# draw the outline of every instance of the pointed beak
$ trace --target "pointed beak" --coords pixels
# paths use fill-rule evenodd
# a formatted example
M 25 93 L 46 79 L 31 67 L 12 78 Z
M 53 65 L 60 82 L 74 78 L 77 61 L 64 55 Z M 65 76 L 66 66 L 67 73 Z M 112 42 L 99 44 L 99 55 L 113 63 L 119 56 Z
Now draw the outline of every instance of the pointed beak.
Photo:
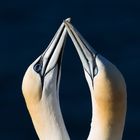
M 63 50 L 65 45 L 66 35 L 67 37 L 67 32 L 65 27 L 64 22 L 63 22 L 56 33 L 51 42 L 45 51 L 43 52 L 38 61 L 34 66 L 34 70 L 39 73 L 43 80 L 45 76 L 45 75 L 55 68 L 55 66 L 59 66 L 58 67 L 60 70 L 63 53 Z M 69 19 L 64 20 L 68 22 L 71 20 Z M 59 75 L 59 72 L 58 73 Z
M 95 50 L 92 49 L 92 48 L 82 36 L 76 29 L 72 24 L 66 21 L 64 22 L 67 29 L 68 33 L 72 40 L 74 44 L 79 56 L 83 66 L 84 70 L 90 75 L 91 79 L 93 79 L 95 75 L 96 69 L 97 68 L 96 65 L 96 60 L 95 62 L 96 56 L 97 54 Z

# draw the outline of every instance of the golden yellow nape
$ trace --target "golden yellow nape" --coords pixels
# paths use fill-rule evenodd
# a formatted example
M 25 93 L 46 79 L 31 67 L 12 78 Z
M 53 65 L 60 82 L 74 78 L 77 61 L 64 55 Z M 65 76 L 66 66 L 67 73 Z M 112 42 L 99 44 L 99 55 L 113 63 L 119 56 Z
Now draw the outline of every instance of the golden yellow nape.
M 29 107 L 32 105 L 33 105 L 40 101 L 42 94 L 42 90 L 41 79 L 39 75 L 40 74 L 38 74 L 34 71 L 33 66 L 36 63 L 32 63 L 34 64 L 30 65 L 25 74 L 23 80 L 22 84 L 22 88 L 23 94 L 25 98 L 25 100 L 27 103 L 27 105 L 30 104 Z
M 65 25 L 70 36 L 74 44 L 79 56 L 82 63 L 86 79 L 90 89 L 91 94 L 92 106 L 92 119 L 90 132 L 88 138 L 88 140 L 121 140 L 122 138 L 124 127 L 126 112 L 127 97 L 125 81 L 122 75 L 115 65 L 114 65 L 105 58 L 96 52 L 88 43 L 77 30 L 72 24 L 65 21 Z

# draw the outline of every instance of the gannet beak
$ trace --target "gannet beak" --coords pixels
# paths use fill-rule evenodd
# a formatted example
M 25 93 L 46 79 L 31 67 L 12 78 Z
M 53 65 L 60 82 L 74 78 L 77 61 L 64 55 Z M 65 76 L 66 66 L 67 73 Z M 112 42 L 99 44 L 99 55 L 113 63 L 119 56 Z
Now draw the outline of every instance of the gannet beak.
M 96 55 L 97 55 L 96 51 L 91 48 L 91 47 L 82 36 L 76 29 L 72 24 L 66 21 L 65 20 L 65 25 L 70 36 L 74 44 L 80 58 L 84 69 L 88 74 L 91 77 L 92 81 L 97 72 L 97 68 L 95 58 L 96 60 Z
M 57 66 L 57 74 L 59 77 L 59 71 L 61 66 L 61 62 L 63 53 L 63 49 L 64 47 L 67 34 L 66 27 L 65 29 L 64 21 L 59 28 L 57 32 L 51 42 L 47 48 L 42 54 L 34 66 L 34 70 L 39 73 L 42 80 L 42 84 L 44 80 L 44 77 Z M 71 19 L 66 19 L 67 22 L 71 21 L 69 20 Z

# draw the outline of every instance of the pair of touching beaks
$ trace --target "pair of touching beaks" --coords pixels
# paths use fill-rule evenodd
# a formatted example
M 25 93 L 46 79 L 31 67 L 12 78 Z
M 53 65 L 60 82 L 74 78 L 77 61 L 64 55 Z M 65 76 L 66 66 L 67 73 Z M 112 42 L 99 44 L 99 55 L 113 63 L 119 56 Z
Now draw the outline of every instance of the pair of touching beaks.
M 61 62 L 63 54 L 63 52 L 67 35 L 67 33 L 68 33 L 73 42 L 74 45 L 77 51 L 83 66 L 84 71 L 89 75 L 92 80 L 97 73 L 96 58 L 97 54 L 87 42 L 81 35 L 73 26 L 70 22 L 71 19 L 69 18 L 65 20 L 64 20 L 62 24 L 60 26 L 58 30 L 53 38 L 51 42 L 47 48 L 37 60 L 36 64 L 34 66 L 34 70 L 38 73 L 39 73 L 41 77 L 43 77 L 48 73 L 55 68 L 56 65 L 61 66 Z

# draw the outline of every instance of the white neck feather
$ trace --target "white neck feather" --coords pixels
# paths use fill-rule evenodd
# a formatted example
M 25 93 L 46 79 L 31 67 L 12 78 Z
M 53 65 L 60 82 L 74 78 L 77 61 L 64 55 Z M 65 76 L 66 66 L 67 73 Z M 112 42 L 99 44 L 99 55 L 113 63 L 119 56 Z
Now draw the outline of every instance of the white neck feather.
M 51 94 L 47 97 L 45 96 L 44 95 L 40 101 L 36 106 L 36 108 L 34 105 L 33 109 L 29 109 L 30 115 L 31 113 L 33 123 L 40 140 L 70 140 L 66 129 L 64 123 L 60 109 L 59 100 L 58 100 L 56 95 L 55 94 Z
M 92 107 L 93 105 L 92 114 L 92 119 L 90 132 L 87 140 L 122 140 L 123 131 L 124 127 L 125 117 L 120 115 L 121 116 L 120 118 L 114 117 L 115 116 L 111 114 L 113 113 L 107 109 L 105 104 L 104 108 L 100 108 L 96 102 L 96 101 L 93 97 L 92 100 Z M 116 114 L 117 116 L 117 113 Z

